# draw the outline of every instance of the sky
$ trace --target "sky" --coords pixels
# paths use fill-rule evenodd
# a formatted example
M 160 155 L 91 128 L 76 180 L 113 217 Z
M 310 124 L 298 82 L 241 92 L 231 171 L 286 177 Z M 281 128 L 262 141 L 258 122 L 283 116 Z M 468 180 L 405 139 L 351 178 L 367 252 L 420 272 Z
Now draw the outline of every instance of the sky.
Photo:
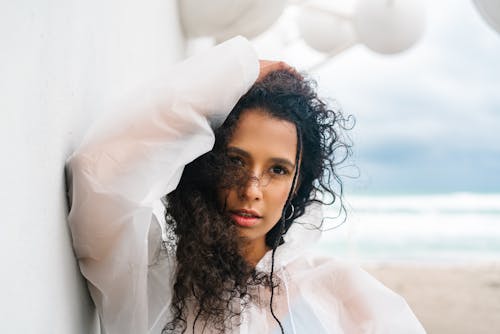
M 470 0 L 441 0 L 427 3 L 426 29 L 418 43 L 404 52 L 393 55 L 380 55 L 359 44 L 339 54 L 310 74 L 317 80 L 320 94 L 334 100 L 346 114 L 353 114 L 357 123 L 349 134 L 354 144 L 351 163 L 356 165 L 358 171 L 346 167 L 340 173 L 360 176 L 345 181 L 347 191 L 363 194 L 414 194 L 466 192 L 487 193 L 500 193 L 500 36 L 484 22 Z M 289 43 L 278 52 L 263 55 L 282 57 L 298 68 L 305 68 L 322 57 L 300 42 Z M 261 50 L 270 50 L 269 42 L 279 34 L 279 28 L 274 28 L 257 43 Z

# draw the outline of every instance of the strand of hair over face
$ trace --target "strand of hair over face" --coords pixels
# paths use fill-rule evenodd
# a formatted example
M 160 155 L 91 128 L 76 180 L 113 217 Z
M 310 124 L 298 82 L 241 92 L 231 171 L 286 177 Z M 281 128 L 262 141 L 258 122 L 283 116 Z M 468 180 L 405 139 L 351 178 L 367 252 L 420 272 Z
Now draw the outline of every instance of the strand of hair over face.
M 299 171 L 299 165 L 301 161 L 302 143 L 302 134 L 300 129 L 296 124 L 297 140 L 297 149 L 295 161 L 295 172 L 293 177 L 292 184 L 291 188 L 288 194 L 287 199 L 280 218 L 279 224 L 280 227 L 278 236 L 274 242 L 272 251 L 271 262 L 270 282 L 271 284 L 270 310 L 273 317 L 275 319 L 279 326 L 282 334 L 284 334 L 284 329 L 280 321 L 274 312 L 273 306 L 274 292 L 274 286 L 275 288 L 274 279 L 275 255 L 277 248 L 280 244 L 281 238 L 285 231 L 285 222 L 286 208 L 290 205 L 297 182 Z

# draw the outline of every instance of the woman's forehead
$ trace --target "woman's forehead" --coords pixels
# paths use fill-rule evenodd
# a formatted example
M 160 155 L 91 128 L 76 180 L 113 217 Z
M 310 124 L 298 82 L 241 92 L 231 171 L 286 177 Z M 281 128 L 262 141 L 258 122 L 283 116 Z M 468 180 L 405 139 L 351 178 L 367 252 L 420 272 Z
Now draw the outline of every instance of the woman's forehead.
M 256 155 L 287 159 L 294 162 L 296 153 L 297 143 L 297 137 L 296 128 L 294 124 L 286 120 L 279 119 L 272 116 L 264 110 L 260 109 L 248 109 L 243 112 L 240 117 L 233 133 L 228 143 L 228 147 L 236 147 L 245 151 L 252 155 Z

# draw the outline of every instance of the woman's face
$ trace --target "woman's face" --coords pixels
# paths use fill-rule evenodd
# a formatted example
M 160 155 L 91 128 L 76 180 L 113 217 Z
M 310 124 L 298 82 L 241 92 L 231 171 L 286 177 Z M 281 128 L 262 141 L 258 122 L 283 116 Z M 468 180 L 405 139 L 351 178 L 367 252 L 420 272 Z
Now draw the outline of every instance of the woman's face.
M 241 115 L 232 136 L 227 145 L 227 153 L 230 163 L 230 167 L 244 171 L 249 178 L 237 187 L 219 191 L 219 200 L 225 204 L 225 208 L 238 228 L 241 235 L 250 242 L 265 242 L 265 236 L 279 220 L 292 184 L 295 168 L 297 138 L 295 125 L 291 122 L 274 118 L 260 108 L 244 110 Z

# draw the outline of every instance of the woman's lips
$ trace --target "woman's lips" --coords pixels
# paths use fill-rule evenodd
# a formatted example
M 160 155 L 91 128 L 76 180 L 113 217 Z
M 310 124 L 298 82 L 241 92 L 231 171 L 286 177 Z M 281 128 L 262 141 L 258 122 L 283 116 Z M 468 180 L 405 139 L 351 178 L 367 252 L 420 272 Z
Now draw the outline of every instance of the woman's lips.
M 253 212 L 243 210 L 241 211 L 231 211 L 231 216 L 237 225 L 244 227 L 248 227 L 256 225 L 262 217 L 259 216 Z

